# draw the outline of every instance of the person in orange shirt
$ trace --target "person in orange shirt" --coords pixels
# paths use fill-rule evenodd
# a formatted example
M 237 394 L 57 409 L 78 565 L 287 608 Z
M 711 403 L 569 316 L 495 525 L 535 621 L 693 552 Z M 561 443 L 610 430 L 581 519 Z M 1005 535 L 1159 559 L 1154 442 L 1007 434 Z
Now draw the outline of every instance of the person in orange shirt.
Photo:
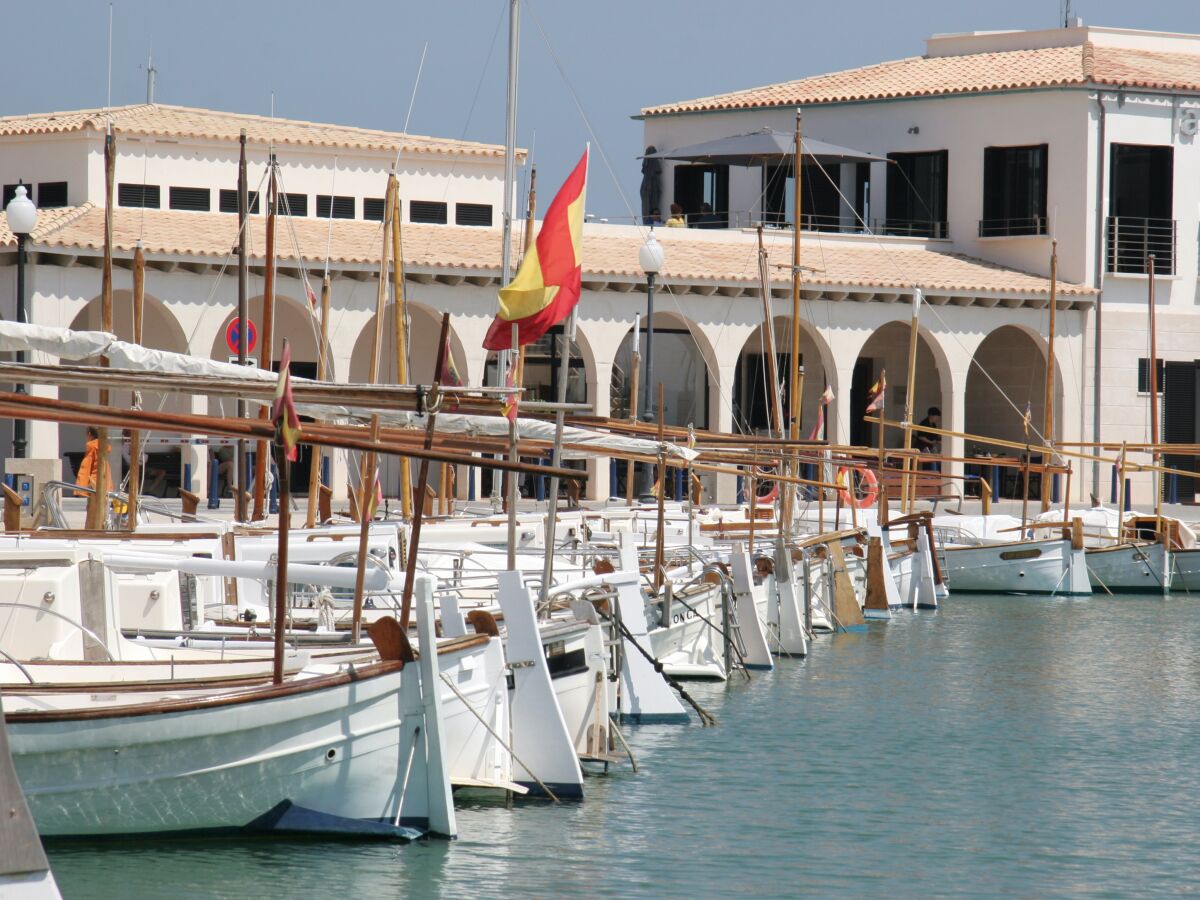
M 76 484 L 81 487 L 93 488 L 96 486 L 99 454 L 99 432 L 94 426 L 88 426 L 86 430 L 87 439 L 84 456 L 81 461 L 77 475 Z M 107 491 L 112 491 L 111 471 L 107 471 Z M 75 496 L 89 496 L 85 491 L 76 491 Z

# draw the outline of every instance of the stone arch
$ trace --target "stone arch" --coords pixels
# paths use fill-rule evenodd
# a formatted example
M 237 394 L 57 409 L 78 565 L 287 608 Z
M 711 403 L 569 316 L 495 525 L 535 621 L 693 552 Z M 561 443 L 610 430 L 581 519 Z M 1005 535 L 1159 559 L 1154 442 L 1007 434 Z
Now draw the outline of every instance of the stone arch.
M 739 352 L 732 391 L 734 429 L 754 433 L 763 432 L 771 422 L 764 368 L 765 324 L 756 328 L 747 338 Z M 819 333 L 806 322 L 801 321 L 800 362 L 804 369 L 801 424 L 801 435 L 807 437 L 816 421 L 820 398 L 827 384 L 838 391 L 836 370 L 829 347 Z M 790 373 L 791 316 L 779 315 L 772 319 L 778 379 L 783 388 L 781 403 L 785 426 L 789 418 L 788 385 Z M 834 435 L 832 426 L 828 433 Z
M 442 315 L 432 308 L 409 301 L 407 305 L 408 321 L 408 383 L 431 384 L 436 364 Z M 350 356 L 349 377 L 350 382 L 366 383 L 369 379 L 371 359 L 377 316 L 372 313 L 359 333 Z M 397 355 L 391 350 L 395 345 L 396 303 L 389 303 L 385 309 L 381 351 L 378 369 L 378 381 L 384 384 L 397 384 Z M 399 497 L 401 461 L 396 455 L 379 456 L 380 477 L 386 497 Z M 449 334 L 451 362 L 461 378 L 466 379 L 466 356 L 461 341 L 455 331 L 452 318 Z M 440 468 L 435 464 L 431 469 L 431 484 L 436 484 Z
M 1021 442 L 1025 440 L 1024 413 L 1028 402 L 1031 423 L 1030 436 L 1036 442 L 1044 429 L 1045 411 L 1045 384 L 1048 347 L 1046 338 L 1033 329 L 1021 324 L 1004 324 L 990 331 L 980 342 L 971 358 L 965 385 L 965 433 Z M 1055 361 L 1055 434 L 1061 437 L 1063 428 L 1064 382 L 1061 366 Z M 969 456 L 976 450 L 984 451 L 989 448 L 975 446 L 968 439 L 966 448 Z
M 177 318 L 164 301 L 148 293 L 144 296 L 143 319 L 143 347 L 176 352 L 187 352 L 187 338 Z M 74 480 L 74 467 L 86 443 L 85 426 L 61 425 L 59 429 L 60 452 L 67 457 L 63 473 L 65 480 Z M 132 342 L 134 338 L 132 292 L 126 289 L 113 290 L 113 332 L 120 340 Z M 165 394 L 141 391 L 141 408 L 169 412 L 190 412 L 192 407 L 191 397 L 185 394 Z M 67 326 L 73 330 L 102 330 L 102 297 L 96 296 L 87 302 Z M 59 397 L 67 401 L 97 404 L 99 400 L 99 388 L 65 388 L 59 388 Z M 147 452 L 154 455 L 160 468 L 164 465 L 166 456 L 178 456 L 178 450 L 163 446 L 159 454 L 152 442 L 158 438 L 172 439 L 174 435 L 144 435 L 148 442 Z M 128 390 L 109 390 L 109 407 L 133 409 L 133 393 Z M 109 439 L 116 452 L 121 445 L 119 436 L 110 432 Z M 78 361 L 84 365 L 99 365 L 99 357 Z M 177 463 L 167 473 L 173 483 L 178 471 Z M 114 467 L 121 454 L 114 452 Z M 119 481 L 114 468 L 114 483 Z
M 682 425 L 695 424 L 697 428 L 716 428 L 719 420 L 721 389 L 716 353 L 710 341 L 698 324 L 675 312 L 663 310 L 655 312 L 654 367 L 654 380 L 662 382 L 664 386 L 667 425 Z M 614 356 L 611 389 L 611 409 L 613 417 L 625 417 L 628 409 L 633 332 L 632 326 L 622 340 Z M 644 380 L 647 328 L 643 325 L 641 336 L 642 368 L 639 381 Z M 645 395 L 645 386 L 639 382 L 639 410 L 644 411 L 642 399 Z M 651 397 L 656 396 L 657 386 L 651 386 Z
M 876 427 L 862 421 L 868 401 L 869 391 L 885 369 L 887 373 L 886 411 L 888 419 L 899 420 L 903 418 L 907 389 L 908 358 L 911 329 L 910 321 L 898 319 L 880 325 L 864 341 L 857 355 L 850 390 L 851 395 L 849 433 L 850 443 L 873 446 L 879 442 Z M 917 358 L 915 367 L 916 385 L 913 414 L 915 423 L 921 421 L 930 407 L 938 407 L 943 413 L 943 427 L 956 427 L 950 416 L 950 399 L 952 395 L 952 375 L 949 361 L 935 333 L 922 326 L 918 326 Z M 890 429 L 885 436 L 885 445 L 890 447 L 901 446 L 903 442 L 900 430 Z

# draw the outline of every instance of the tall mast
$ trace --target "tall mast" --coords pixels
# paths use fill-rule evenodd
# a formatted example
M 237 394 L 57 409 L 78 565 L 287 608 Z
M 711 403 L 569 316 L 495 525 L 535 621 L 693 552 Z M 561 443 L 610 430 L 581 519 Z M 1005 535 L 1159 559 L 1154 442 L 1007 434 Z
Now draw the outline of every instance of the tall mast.
M 789 434 L 792 441 L 798 441 L 800 434 L 801 398 L 802 390 L 799 348 L 800 344 L 801 288 L 800 278 L 802 203 L 802 112 L 797 108 L 795 119 L 793 172 L 794 192 L 794 225 L 793 230 L 791 347 L 788 389 L 790 424 Z M 784 528 L 790 530 L 794 506 L 795 484 L 789 483 L 784 491 Z
M 239 139 L 240 145 L 238 184 L 238 218 L 239 226 L 238 249 L 238 311 L 239 331 L 237 352 L 239 366 L 247 365 L 248 347 L 248 284 L 247 235 L 249 211 L 246 148 L 246 131 L 242 128 Z M 237 444 L 235 499 L 236 521 L 247 522 L 246 491 L 248 486 L 247 445 L 245 439 L 238 439 Z M 239 419 L 246 417 L 246 403 L 240 396 L 237 402 L 237 414 Z
M 272 150 L 269 156 L 268 205 L 266 232 L 266 240 L 264 284 L 264 294 L 262 306 L 262 342 L 260 352 L 260 368 L 270 372 L 272 364 L 272 355 L 275 279 L 275 239 L 277 208 L 277 191 L 275 155 Z M 255 475 L 253 517 L 255 521 L 265 517 L 265 477 L 267 468 L 270 464 L 268 441 L 259 441 L 257 447 Z M 264 406 L 260 418 L 268 418 L 269 410 Z
M 901 510 L 912 511 L 913 501 L 910 497 L 910 470 L 915 470 L 916 466 L 908 453 L 912 448 L 912 420 L 914 415 L 916 362 L 918 347 L 920 306 L 923 298 L 921 288 L 914 288 L 912 298 L 912 307 L 904 420 L 904 450 L 906 451 L 903 464 Z
M 776 361 L 776 348 L 771 305 L 771 291 L 766 252 L 763 243 L 763 227 L 760 223 L 757 230 L 758 258 L 764 320 L 763 329 L 763 344 L 769 389 L 768 401 L 772 433 L 783 437 L 782 407 Z
M 506 90 L 504 191 L 502 220 L 501 287 L 509 282 L 512 272 L 512 230 L 514 215 L 515 187 L 515 163 L 518 96 L 520 0 L 509 0 L 508 64 Z M 502 387 L 508 366 L 508 354 L 502 351 L 497 368 L 497 385 Z
M 1152 461 L 1157 468 L 1160 459 L 1159 446 L 1160 434 L 1159 427 L 1156 334 L 1155 263 L 1155 256 L 1151 253 L 1146 259 L 1146 267 L 1148 278 L 1148 294 L 1150 345 L 1148 367 L 1151 425 Z M 1156 533 L 1161 534 L 1161 493 L 1160 484 L 1161 474 L 1155 470 L 1152 481 L 1154 489 L 1155 501 Z
M 408 355 L 407 314 L 401 228 L 401 208 L 396 173 L 392 172 L 389 176 L 385 205 L 385 216 L 389 202 L 391 207 L 391 244 L 394 316 L 395 349 L 397 364 L 397 384 L 409 383 Z M 412 489 L 410 464 L 408 458 L 400 457 L 401 495 L 401 505 L 403 517 L 410 522 L 412 515 Z
M 1053 446 L 1054 440 L 1055 340 L 1056 330 L 1057 242 L 1055 239 L 1052 243 L 1052 252 L 1050 264 L 1050 288 L 1047 366 L 1045 384 L 1043 440 L 1047 446 Z M 1048 510 L 1051 498 L 1049 488 L 1049 482 L 1054 476 L 1043 469 L 1041 493 L 1041 504 L 1043 513 Z

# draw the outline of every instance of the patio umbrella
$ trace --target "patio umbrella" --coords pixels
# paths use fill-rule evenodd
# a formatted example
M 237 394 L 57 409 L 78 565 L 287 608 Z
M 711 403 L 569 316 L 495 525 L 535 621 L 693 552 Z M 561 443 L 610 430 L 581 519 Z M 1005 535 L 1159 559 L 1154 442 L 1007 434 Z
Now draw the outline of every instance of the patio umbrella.
M 794 134 L 764 128 L 751 132 L 731 136 L 665 151 L 649 152 L 642 158 L 647 161 L 661 159 L 694 162 L 711 162 L 737 166 L 754 166 L 770 160 L 791 157 L 794 149 Z M 824 164 L 887 161 L 886 158 L 809 138 L 802 138 L 802 157 Z

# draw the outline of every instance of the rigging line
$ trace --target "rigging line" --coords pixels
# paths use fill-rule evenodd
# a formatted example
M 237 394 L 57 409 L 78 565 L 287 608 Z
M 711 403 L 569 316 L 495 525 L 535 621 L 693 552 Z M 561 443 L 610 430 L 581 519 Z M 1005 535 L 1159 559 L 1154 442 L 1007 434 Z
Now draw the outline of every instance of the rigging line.
M 864 233 L 874 238 L 878 247 L 915 290 L 919 287 L 906 269 L 879 239 L 878 235 L 870 228 L 821 163 L 816 161 L 816 165 L 840 197 L 852 211 L 855 219 L 862 225 Z M 992 376 L 975 358 L 975 354 L 970 354 L 969 373 L 971 365 L 977 367 L 997 391 L 1017 414 L 1023 418 L 1024 413 Z M 966 347 L 938 310 L 936 305 L 926 303 L 922 305 L 929 309 L 946 331 L 947 335 L 956 343 L 963 352 L 967 353 Z M 1044 438 L 1039 428 L 1031 426 L 1031 433 L 1044 443 Z M 817 232 L 817 245 L 821 247 L 821 239 Z
M 406 116 L 403 130 L 406 135 L 409 130 L 409 126 L 422 73 L 425 60 L 429 45 L 428 39 L 424 45 L 415 79 L 412 93 L 410 98 L 410 102 Z M 398 166 L 399 158 L 399 152 L 396 161 Z

